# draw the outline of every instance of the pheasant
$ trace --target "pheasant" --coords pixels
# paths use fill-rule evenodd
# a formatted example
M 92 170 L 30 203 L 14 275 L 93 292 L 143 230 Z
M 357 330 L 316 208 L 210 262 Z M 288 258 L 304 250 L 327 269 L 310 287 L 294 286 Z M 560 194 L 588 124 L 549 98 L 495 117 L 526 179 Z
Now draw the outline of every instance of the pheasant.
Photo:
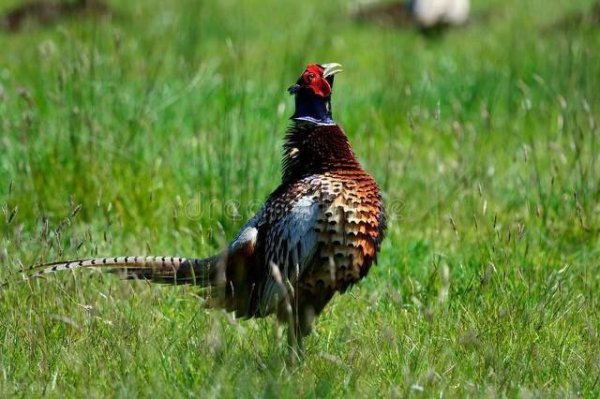
M 367 275 L 379 252 L 385 229 L 384 207 L 380 191 L 374 179 L 362 169 L 343 130 L 332 119 L 331 98 L 334 75 L 342 70 L 339 64 L 309 64 L 298 80 L 288 90 L 295 98 L 295 111 L 283 145 L 282 179 L 280 186 L 269 195 L 263 207 L 242 228 L 226 250 L 212 257 L 201 259 L 174 257 L 153 257 L 131 256 L 64 261 L 32 267 L 28 273 L 30 279 L 62 270 L 101 267 L 120 274 L 126 279 L 142 279 L 164 284 L 191 284 L 199 287 L 207 307 L 224 309 L 241 318 L 260 318 L 273 314 L 282 322 L 288 324 L 288 344 L 293 353 L 300 353 L 303 338 L 311 332 L 314 320 L 337 292 L 342 293 Z
M 470 0 L 397 0 L 399 1 L 368 4 L 362 6 L 353 14 L 358 21 L 373 22 L 392 25 L 402 28 L 411 28 L 415 27 L 425 34 L 432 34 L 441 33 L 445 28 L 452 27 L 461 26 L 467 23 L 469 19 L 470 9 Z

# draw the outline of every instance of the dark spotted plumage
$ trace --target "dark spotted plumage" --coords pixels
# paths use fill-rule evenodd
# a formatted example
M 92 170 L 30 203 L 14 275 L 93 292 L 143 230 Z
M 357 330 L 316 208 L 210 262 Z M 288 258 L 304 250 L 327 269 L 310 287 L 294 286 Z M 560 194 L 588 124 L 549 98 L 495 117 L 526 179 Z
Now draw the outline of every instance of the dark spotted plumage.
M 330 103 L 333 74 L 339 70 L 338 64 L 310 65 L 290 91 L 296 96 L 296 112 L 285 140 L 282 167 L 282 183 L 268 198 L 257 214 L 245 224 L 227 249 L 214 257 L 203 259 L 152 257 L 109 258 L 55 263 L 34 268 L 29 277 L 77 267 L 108 267 L 128 278 L 140 278 L 162 283 L 177 284 L 194 284 L 199 286 L 208 306 L 222 308 L 234 312 L 239 317 L 261 317 L 274 314 L 282 321 L 290 324 L 289 333 L 291 347 L 296 348 L 302 337 L 310 333 L 314 319 L 337 292 L 343 292 L 365 276 L 377 258 L 385 228 L 384 210 L 381 195 L 376 183 L 362 168 L 355 156 L 343 130 L 332 121 Z

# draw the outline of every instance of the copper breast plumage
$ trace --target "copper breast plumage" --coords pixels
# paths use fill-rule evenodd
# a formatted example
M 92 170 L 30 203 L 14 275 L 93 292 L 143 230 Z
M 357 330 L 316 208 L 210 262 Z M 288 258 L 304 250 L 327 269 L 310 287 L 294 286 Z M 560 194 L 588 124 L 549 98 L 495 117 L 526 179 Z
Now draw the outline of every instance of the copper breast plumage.
M 385 222 L 382 198 L 374 180 L 364 171 L 356 169 L 340 169 L 305 177 L 288 186 L 286 190 L 271 198 L 266 207 L 263 222 L 272 225 L 262 227 L 267 233 L 264 251 L 266 262 L 276 262 L 283 270 L 283 274 L 287 276 L 297 275 L 298 279 L 292 279 L 301 290 L 313 291 L 325 289 L 332 292 L 343 291 L 366 275 L 379 250 Z M 304 237 L 297 237 L 292 233 L 281 232 L 294 230 L 291 226 L 281 226 L 282 223 L 297 224 L 300 219 L 300 224 L 311 223 L 309 227 L 298 226 L 298 233 Z M 287 217 L 288 214 L 293 214 L 294 221 Z

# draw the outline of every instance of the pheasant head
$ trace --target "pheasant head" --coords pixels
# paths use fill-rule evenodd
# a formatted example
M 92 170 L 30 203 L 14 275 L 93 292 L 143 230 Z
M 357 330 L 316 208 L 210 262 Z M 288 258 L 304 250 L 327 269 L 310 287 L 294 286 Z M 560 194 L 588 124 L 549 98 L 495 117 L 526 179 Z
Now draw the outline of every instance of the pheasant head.
M 289 88 L 287 91 L 295 96 L 295 112 L 291 119 L 297 121 L 306 121 L 323 125 L 330 125 L 334 123 L 332 119 L 331 108 L 331 97 L 334 78 L 334 75 L 342 71 L 340 64 L 334 63 L 326 64 L 309 64 L 296 83 Z

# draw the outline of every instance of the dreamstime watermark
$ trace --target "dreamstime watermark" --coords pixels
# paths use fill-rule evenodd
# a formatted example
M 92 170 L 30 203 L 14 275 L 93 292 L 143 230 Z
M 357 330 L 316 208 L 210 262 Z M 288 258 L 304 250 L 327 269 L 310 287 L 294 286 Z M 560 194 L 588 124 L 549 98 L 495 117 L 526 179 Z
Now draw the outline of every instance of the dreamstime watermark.
M 201 195 L 190 198 L 184 201 L 179 201 L 173 208 L 173 213 L 176 218 L 183 218 L 190 221 L 211 220 L 219 220 L 240 221 L 248 218 L 255 214 L 261 209 L 263 202 L 257 200 L 243 201 L 232 199 L 224 199 L 205 197 Z
M 196 221 L 227 220 L 233 222 L 245 221 L 257 214 L 265 204 L 264 200 L 259 199 L 242 201 L 235 199 L 222 199 L 211 197 L 205 197 L 202 194 L 185 200 L 180 200 L 173 208 L 173 214 L 175 218 L 181 218 L 192 221 Z M 405 207 L 405 203 L 400 200 L 384 201 L 386 221 L 390 224 L 402 219 L 403 211 Z M 363 205 L 351 202 L 344 207 L 345 213 L 359 212 L 367 208 Z M 285 207 L 275 207 L 271 214 L 272 218 L 282 217 L 290 210 Z

